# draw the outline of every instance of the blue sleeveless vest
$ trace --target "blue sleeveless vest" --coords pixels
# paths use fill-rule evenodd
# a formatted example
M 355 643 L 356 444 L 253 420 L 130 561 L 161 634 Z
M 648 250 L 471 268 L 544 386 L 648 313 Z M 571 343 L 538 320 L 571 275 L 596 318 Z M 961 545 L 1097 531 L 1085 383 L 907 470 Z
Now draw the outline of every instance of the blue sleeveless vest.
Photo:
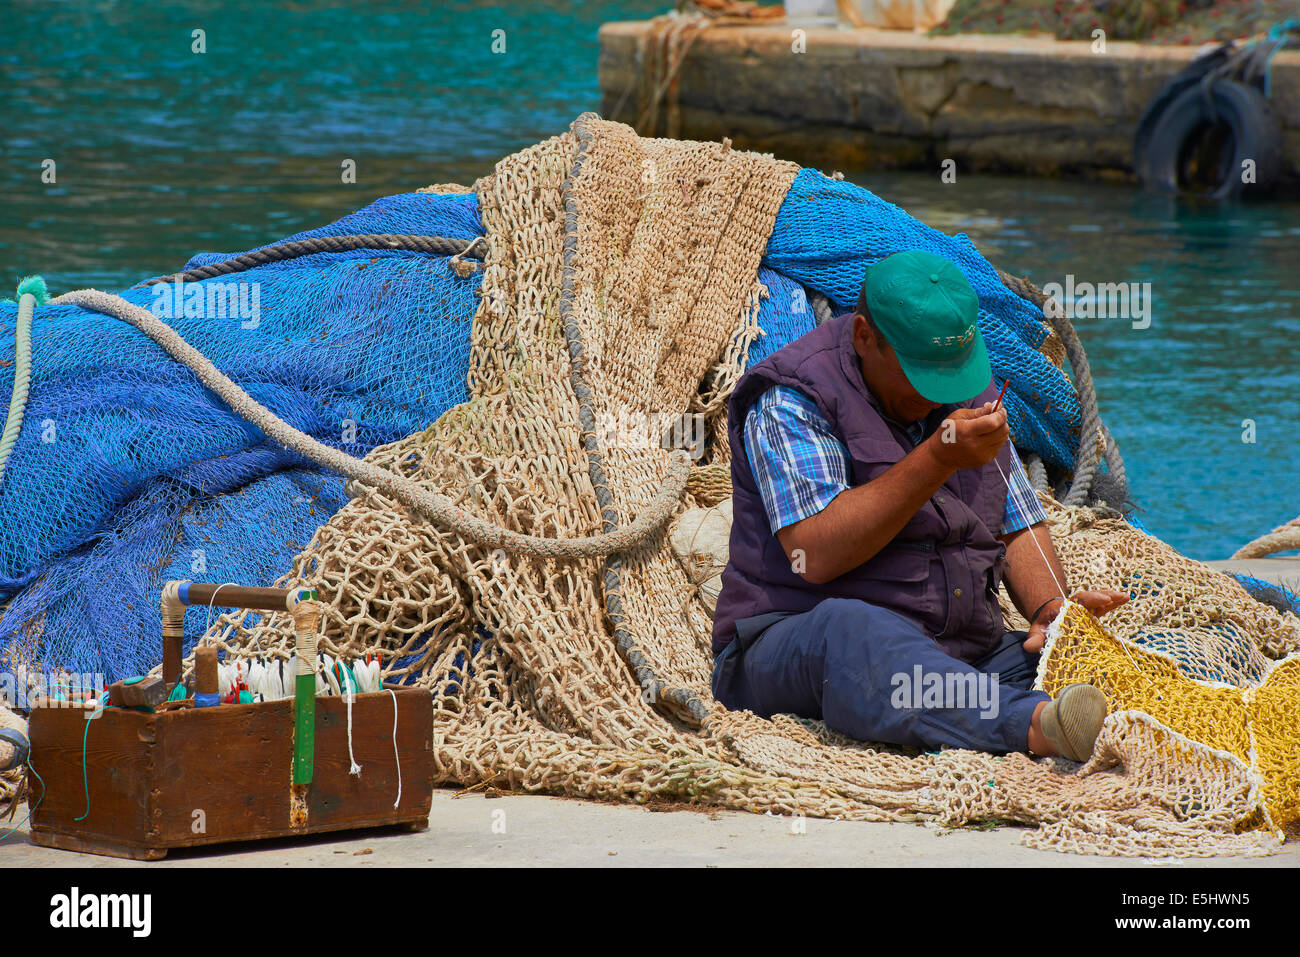
M 825 584 L 810 583 L 792 570 L 790 561 L 771 528 L 744 449 L 744 419 L 751 405 L 765 390 L 777 384 L 796 388 L 815 402 L 849 452 L 852 464 L 851 486 L 870 483 L 914 448 L 901 426 L 885 418 L 876 397 L 865 386 L 853 340 L 853 314 L 838 316 L 760 362 L 742 377 L 729 402 L 729 435 L 732 452 L 733 512 L 729 563 L 724 572 L 714 620 L 713 649 L 716 655 L 733 639 L 736 620 L 773 612 L 805 613 L 827 597 L 855 598 L 893 610 L 918 622 L 950 655 L 969 662 L 994 649 L 1005 629 L 997 599 L 1005 549 L 995 536 L 1004 521 L 1007 487 L 994 464 L 956 472 L 885 548 L 859 567 Z M 997 397 L 991 382 L 984 393 L 967 402 L 938 409 L 927 421 L 927 434 L 955 408 L 976 406 Z M 1010 475 L 1010 443 L 995 458 L 1005 475 Z

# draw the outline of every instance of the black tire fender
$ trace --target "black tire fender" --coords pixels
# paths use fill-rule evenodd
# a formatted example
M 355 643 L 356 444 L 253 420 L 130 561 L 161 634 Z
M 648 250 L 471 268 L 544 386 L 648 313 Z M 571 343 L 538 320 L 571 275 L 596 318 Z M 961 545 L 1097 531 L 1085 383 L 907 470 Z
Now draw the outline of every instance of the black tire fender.
M 1146 183 L 1150 178 L 1147 159 L 1151 135 L 1161 116 L 1172 101 L 1187 89 L 1199 85 L 1207 73 L 1224 65 L 1235 51 L 1234 45 L 1229 43 L 1197 56 L 1165 85 L 1143 111 L 1136 128 L 1134 144 L 1135 170 L 1141 182 Z
M 1219 80 L 1207 88 L 1201 84 L 1191 85 L 1169 101 L 1151 130 L 1146 152 L 1144 184 L 1169 193 L 1186 192 L 1180 183 L 1180 170 L 1185 146 L 1196 132 L 1211 123 L 1226 126 L 1231 136 L 1216 187 L 1203 194 L 1212 199 L 1233 199 L 1241 196 L 1267 193 L 1275 183 L 1282 166 L 1282 139 L 1281 126 L 1267 99 L 1255 87 L 1229 80 Z M 1253 184 L 1243 183 L 1241 174 L 1245 160 L 1255 161 L 1255 180 Z

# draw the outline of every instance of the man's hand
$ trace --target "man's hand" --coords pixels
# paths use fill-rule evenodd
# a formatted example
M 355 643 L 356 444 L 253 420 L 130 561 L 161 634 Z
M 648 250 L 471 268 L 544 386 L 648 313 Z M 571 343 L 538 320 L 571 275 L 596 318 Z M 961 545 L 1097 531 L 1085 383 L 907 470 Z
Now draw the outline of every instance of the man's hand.
M 1107 589 L 1077 591 L 1071 596 L 1071 600 L 1081 605 L 1095 616 L 1100 617 L 1126 603 L 1129 599 L 1125 593 Z M 1062 601 L 1058 598 L 1046 604 L 1040 611 L 1036 620 L 1031 622 L 1027 639 L 1022 643 L 1025 650 L 1031 652 L 1040 652 L 1046 640 L 1046 628 L 1060 612 Z
M 955 409 L 926 441 L 933 444 L 935 456 L 952 472 L 983 466 L 994 459 L 1007 441 L 1009 434 L 1005 407 L 993 411 L 994 402 L 986 402 L 982 407 Z

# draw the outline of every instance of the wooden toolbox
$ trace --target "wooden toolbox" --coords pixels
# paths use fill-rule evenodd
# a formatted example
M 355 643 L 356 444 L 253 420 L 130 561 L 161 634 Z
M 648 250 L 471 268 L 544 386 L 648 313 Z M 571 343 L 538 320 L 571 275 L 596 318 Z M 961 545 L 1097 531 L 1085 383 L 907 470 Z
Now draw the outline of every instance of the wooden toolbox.
M 348 705 L 343 697 L 307 695 L 308 708 L 296 711 L 294 698 L 150 712 L 125 708 L 92 709 L 56 701 L 32 710 L 29 718 L 31 839 L 37 845 L 134 859 L 159 860 L 172 848 L 398 824 L 417 830 L 427 827 L 432 795 L 432 701 L 427 690 L 387 685 L 383 690 L 352 697 L 350 745 Z M 173 687 L 180 677 L 180 614 L 176 612 L 176 588 L 164 593 L 164 676 Z M 247 603 L 284 607 L 285 592 L 261 588 Z M 182 603 L 209 601 L 212 586 L 196 585 Z M 295 765 L 295 735 L 304 746 Z M 362 770 L 350 774 L 353 757 Z M 302 596 L 290 595 L 290 608 Z
M 290 699 L 151 714 L 110 708 L 88 721 L 89 710 L 69 707 L 37 707 L 30 714 L 31 763 L 43 782 L 30 778 L 31 840 L 37 845 L 136 859 L 161 859 L 170 848 L 396 824 L 427 828 L 432 793 L 432 701 L 425 689 L 398 688 L 354 697 L 352 709 L 352 750 L 361 775 L 350 775 L 346 704 L 341 697 L 323 697 L 316 700 L 314 778 L 295 803 L 292 779 L 294 704 Z M 396 755 L 394 749 L 394 697 L 396 701 Z

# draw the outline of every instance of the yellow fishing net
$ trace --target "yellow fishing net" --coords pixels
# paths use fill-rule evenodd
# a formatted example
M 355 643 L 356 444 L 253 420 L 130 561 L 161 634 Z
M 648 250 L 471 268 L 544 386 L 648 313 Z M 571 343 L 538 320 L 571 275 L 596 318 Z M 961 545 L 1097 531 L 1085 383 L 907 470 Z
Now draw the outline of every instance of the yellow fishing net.
M 1027 823 L 1030 845 L 1099 854 L 1178 855 L 1267 852 L 1296 820 L 1296 663 L 1300 621 L 1253 601 L 1239 586 L 1117 520 L 1049 503 L 1049 517 L 1072 585 L 1123 588 L 1137 597 L 1102 627 L 1074 610 L 1067 614 L 1044 660 L 1044 682 L 1094 680 L 1115 703 L 1088 765 L 953 750 L 930 754 L 851 741 L 811 721 L 728 712 L 710 696 L 710 559 L 693 551 L 720 536 L 664 528 L 615 557 L 559 559 L 505 553 L 432 525 L 377 492 L 357 487 L 354 500 L 322 527 L 279 584 L 317 587 L 323 604 L 321 650 L 350 659 L 381 651 L 389 679 L 407 678 L 434 696 L 436 781 L 636 802 L 661 801 L 863 820 L 906 820 L 951 827 L 990 819 Z M 606 430 L 601 423 L 653 422 L 657 416 L 699 413 L 715 441 L 712 460 L 692 470 L 682 515 L 713 515 L 728 495 L 725 402 L 755 328 L 758 263 L 795 166 L 723 145 L 644 139 L 626 127 L 585 116 L 569 132 L 502 160 L 475 188 L 491 245 L 472 340 L 469 400 L 420 433 L 374 451 L 367 459 L 447 495 L 472 514 L 521 533 L 563 539 L 626 525 L 648 508 L 664 480 L 669 454 L 653 436 Z M 292 653 L 288 617 L 231 614 L 214 625 L 211 638 L 236 656 Z M 1197 682 L 1177 658 L 1214 671 L 1221 686 Z
M 1039 671 L 1043 689 L 1052 695 L 1070 683 L 1085 682 L 1105 692 L 1112 710 L 1133 709 L 1213 750 L 1227 753 L 1249 767 L 1262 788 L 1259 798 L 1274 826 L 1294 827 L 1300 819 L 1300 657 L 1271 663 L 1260 682 L 1239 686 L 1198 680 L 1185 674 L 1177 661 L 1109 634 L 1093 616 L 1075 604 L 1066 610 Z

